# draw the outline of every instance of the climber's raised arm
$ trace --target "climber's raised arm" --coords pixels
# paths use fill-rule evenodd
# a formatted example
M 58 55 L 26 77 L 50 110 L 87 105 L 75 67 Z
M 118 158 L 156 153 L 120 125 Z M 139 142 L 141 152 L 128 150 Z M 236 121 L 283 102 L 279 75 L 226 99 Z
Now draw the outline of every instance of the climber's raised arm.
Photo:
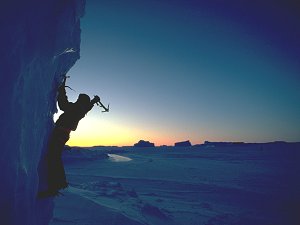
M 68 100 L 68 96 L 67 98 L 65 87 L 66 77 L 65 77 L 63 82 L 58 89 L 58 97 L 57 99 L 59 107 L 62 111 L 66 111 L 69 107 L 70 103 Z
M 95 103 L 96 105 L 99 101 L 100 103 L 100 99 L 99 96 L 95 95 L 97 96 L 93 96 L 95 97 L 90 101 L 90 107 L 88 109 L 89 112 L 93 107 Z

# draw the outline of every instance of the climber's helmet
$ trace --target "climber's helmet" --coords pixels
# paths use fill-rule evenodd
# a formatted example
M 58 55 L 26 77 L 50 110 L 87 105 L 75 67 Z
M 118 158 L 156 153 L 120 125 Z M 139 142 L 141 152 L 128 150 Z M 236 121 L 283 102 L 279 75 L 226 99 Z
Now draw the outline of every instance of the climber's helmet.
M 79 104 L 85 107 L 90 105 L 90 103 L 91 101 L 89 96 L 85 94 L 80 94 L 76 102 L 76 104 Z

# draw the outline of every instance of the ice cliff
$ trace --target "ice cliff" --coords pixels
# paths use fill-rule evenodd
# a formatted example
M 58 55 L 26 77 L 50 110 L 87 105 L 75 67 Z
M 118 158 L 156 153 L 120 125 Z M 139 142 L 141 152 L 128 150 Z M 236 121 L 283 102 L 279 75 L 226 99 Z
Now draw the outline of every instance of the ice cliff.
M 84 12 L 85 0 L 29 0 L 25 1 L 19 0 L 12 0 L 8 1 L 1 1 L 0 6 L 0 98 L 1 102 L 0 115 L 0 138 L 1 148 L 0 163 L 1 167 L 0 176 L 0 224 L 7 225 L 37 225 L 48 224 L 53 212 L 53 199 L 37 200 L 36 196 L 39 187 L 45 185 L 43 178 L 44 172 L 43 158 L 46 148 L 49 132 L 53 126 L 53 115 L 56 111 L 56 88 L 62 79 L 61 74 L 66 73 L 75 63 L 79 58 L 80 36 L 80 20 Z

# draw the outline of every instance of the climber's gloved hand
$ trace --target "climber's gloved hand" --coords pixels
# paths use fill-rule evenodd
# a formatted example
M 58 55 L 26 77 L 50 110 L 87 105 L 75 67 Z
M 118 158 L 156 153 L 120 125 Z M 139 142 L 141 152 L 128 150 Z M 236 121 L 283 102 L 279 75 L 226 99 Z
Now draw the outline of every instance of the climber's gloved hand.
M 100 97 L 96 95 L 95 95 L 91 102 L 93 104 L 100 102 Z

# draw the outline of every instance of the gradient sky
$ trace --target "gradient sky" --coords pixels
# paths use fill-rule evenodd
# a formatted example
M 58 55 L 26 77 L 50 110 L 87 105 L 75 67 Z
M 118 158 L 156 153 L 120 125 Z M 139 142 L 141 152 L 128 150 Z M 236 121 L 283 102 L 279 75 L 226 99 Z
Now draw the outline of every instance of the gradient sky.
M 79 93 L 98 94 L 104 104 L 110 103 L 111 109 L 110 113 L 102 113 L 100 108 L 94 107 L 80 123 L 78 129 L 71 134 L 69 145 L 85 146 L 104 145 L 131 145 L 142 139 L 151 141 L 158 145 L 172 145 L 178 141 L 189 140 L 194 144 L 210 141 L 230 141 L 265 142 L 277 140 L 300 141 L 300 16 L 299 8 L 288 1 L 243 1 L 239 0 L 219 1 L 200 1 L 179 0 L 169 1 L 113 0 L 97 1 L 87 0 L 86 14 L 81 21 L 82 32 L 81 51 L 81 58 L 69 72 L 70 78 L 66 83 L 77 91 L 68 90 L 69 100 L 75 101 Z

